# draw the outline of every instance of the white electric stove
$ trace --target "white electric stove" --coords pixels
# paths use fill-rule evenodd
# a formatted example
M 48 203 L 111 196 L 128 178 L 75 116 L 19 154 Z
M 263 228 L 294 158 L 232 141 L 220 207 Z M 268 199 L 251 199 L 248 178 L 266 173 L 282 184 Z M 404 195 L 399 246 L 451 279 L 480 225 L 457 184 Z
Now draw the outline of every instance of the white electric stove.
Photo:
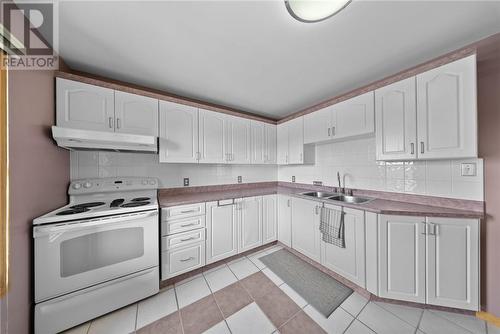
M 35 333 L 55 333 L 69 328 L 157 293 L 159 289 L 159 227 L 157 193 L 158 179 L 145 177 L 143 178 L 108 178 L 79 180 L 71 182 L 68 192 L 70 198 L 69 204 L 35 219 L 33 229 L 35 268 Z

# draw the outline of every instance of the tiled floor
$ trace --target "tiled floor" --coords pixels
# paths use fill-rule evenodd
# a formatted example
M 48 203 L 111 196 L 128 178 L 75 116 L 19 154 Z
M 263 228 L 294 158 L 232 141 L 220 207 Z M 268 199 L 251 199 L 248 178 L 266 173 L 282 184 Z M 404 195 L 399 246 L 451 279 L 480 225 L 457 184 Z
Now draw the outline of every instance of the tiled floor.
M 267 249 L 227 263 L 180 282 L 143 301 L 116 311 L 66 332 L 74 334 L 122 334 L 134 332 L 138 334 L 154 333 L 169 334 L 191 334 L 200 333 L 223 334 L 269 334 L 273 333 L 294 334 L 314 333 L 379 334 L 500 334 L 500 329 L 492 326 L 475 317 L 439 311 L 428 310 L 379 302 L 371 302 L 355 292 L 326 319 L 258 259 L 277 250 L 280 246 L 273 246 Z

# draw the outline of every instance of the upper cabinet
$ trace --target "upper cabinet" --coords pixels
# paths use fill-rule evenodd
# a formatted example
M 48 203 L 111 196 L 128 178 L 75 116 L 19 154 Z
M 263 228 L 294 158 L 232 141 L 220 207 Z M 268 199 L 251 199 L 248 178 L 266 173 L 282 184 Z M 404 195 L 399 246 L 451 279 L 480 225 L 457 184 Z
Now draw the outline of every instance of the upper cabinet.
M 304 143 L 307 144 L 317 143 L 358 136 L 373 134 L 375 129 L 374 104 L 374 93 L 372 91 L 330 106 L 304 116 Z
M 304 146 L 304 117 L 302 116 L 278 125 L 277 134 L 277 149 L 278 147 L 277 160 L 278 164 L 297 164 L 314 163 L 314 147 L 309 146 L 307 147 Z
M 56 96 L 57 125 L 61 127 L 90 130 L 157 136 L 158 132 L 158 100 L 143 96 L 124 92 L 65 79 L 57 78 L 56 82 L 57 98 Z
M 277 126 L 273 124 L 265 124 L 265 129 L 264 148 L 265 152 L 264 153 L 264 163 L 269 164 L 277 164 Z
M 227 152 L 230 163 L 241 164 L 251 164 L 251 122 L 247 119 L 234 116 L 227 116 L 226 126 Z
M 254 164 L 265 164 L 265 137 L 266 129 L 264 123 L 255 121 L 251 121 L 251 144 L 252 142 L 251 149 L 251 162 Z
M 166 162 L 191 163 L 197 163 L 199 158 L 198 141 L 198 108 L 165 101 L 160 101 L 160 124 L 159 147 L 159 162 Z
M 222 163 L 230 161 L 229 151 L 227 149 L 227 115 L 207 110 L 199 109 L 199 163 Z
M 58 78 L 56 80 L 56 102 L 57 126 L 64 127 L 91 130 L 114 132 L 115 127 L 114 104 L 114 90 L 102 87 L 87 84 L 75 81 Z
M 477 129 L 476 56 L 472 55 L 467 57 L 382 88 L 376 90 L 377 160 L 440 159 L 447 159 L 477 157 Z
M 144 135 L 149 135 L 158 136 L 158 101 L 159 100 L 147 97 L 119 91 L 115 91 L 115 128 L 117 132 L 130 133 Z

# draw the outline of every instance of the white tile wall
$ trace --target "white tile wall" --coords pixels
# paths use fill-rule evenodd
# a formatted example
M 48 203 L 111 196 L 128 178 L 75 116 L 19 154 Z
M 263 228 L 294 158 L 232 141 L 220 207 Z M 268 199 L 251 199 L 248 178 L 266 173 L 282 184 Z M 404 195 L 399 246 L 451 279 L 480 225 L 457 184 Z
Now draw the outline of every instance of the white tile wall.
M 161 187 L 182 187 L 183 177 L 190 177 L 190 186 L 197 186 L 236 183 L 239 175 L 243 176 L 243 182 L 291 181 L 291 177 L 295 175 L 297 183 L 311 183 L 315 181 L 322 181 L 324 185 L 337 185 L 336 173 L 345 174 L 346 187 L 353 188 L 427 195 L 476 200 L 483 200 L 483 159 L 476 159 L 400 162 L 379 162 L 375 160 L 375 138 L 364 138 L 348 141 L 325 144 L 316 146 L 316 161 L 315 165 L 289 166 L 238 165 L 180 164 L 158 163 L 158 155 L 154 154 L 99 152 L 71 152 L 71 179 L 93 177 L 136 176 L 150 176 L 159 178 Z M 461 176 L 460 165 L 464 162 L 473 162 L 477 164 L 477 176 Z
M 297 183 L 311 183 L 315 181 L 321 181 L 326 185 L 337 185 L 336 171 L 346 175 L 346 187 L 364 189 L 394 192 L 399 192 L 475 200 L 483 200 L 483 159 L 477 159 L 394 162 L 379 162 L 375 160 L 375 137 L 359 139 L 320 145 L 316 145 L 316 164 L 307 166 L 280 166 L 278 172 L 278 180 L 290 182 L 294 175 Z M 473 162 L 477 164 L 477 176 L 461 176 L 460 166 L 464 162 Z
M 237 183 L 237 177 L 241 175 L 243 183 L 277 181 L 277 166 L 247 165 L 177 164 L 158 163 L 158 155 L 143 153 L 130 153 L 71 151 L 71 179 L 124 176 L 147 176 L 159 178 L 161 187 L 183 187 L 183 177 L 189 177 L 191 186 L 198 186 Z

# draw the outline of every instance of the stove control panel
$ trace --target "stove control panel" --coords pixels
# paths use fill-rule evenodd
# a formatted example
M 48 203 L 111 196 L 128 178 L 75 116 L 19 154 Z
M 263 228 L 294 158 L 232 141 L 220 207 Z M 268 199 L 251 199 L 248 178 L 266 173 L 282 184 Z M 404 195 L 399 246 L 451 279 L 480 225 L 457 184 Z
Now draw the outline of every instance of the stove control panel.
M 122 178 L 110 178 L 90 179 L 76 180 L 71 183 L 68 192 L 69 195 L 83 194 L 107 192 L 143 190 L 151 190 L 159 188 L 159 183 L 157 178 L 145 177 L 124 177 Z

